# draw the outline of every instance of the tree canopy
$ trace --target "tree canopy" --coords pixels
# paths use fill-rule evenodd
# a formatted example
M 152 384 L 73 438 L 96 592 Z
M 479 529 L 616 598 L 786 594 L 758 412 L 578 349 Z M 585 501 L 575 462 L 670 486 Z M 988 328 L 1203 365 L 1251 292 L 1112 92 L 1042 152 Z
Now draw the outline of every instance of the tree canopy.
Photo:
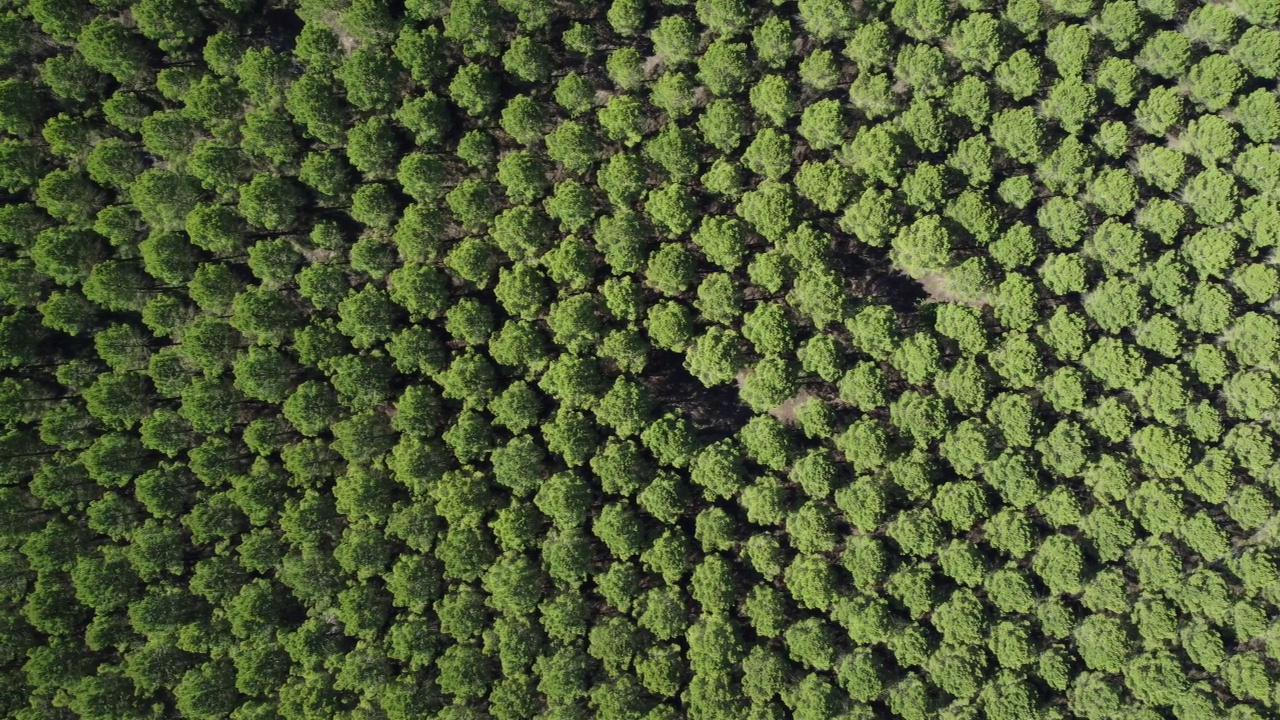
M 1277 562 L 1269 537 L 1280 502 L 1275 439 L 1280 406 L 1277 248 L 1280 244 L 1280 4 L 1272 0 L 1006 0 L 552 2 L 548 0 L 26 0 L 0 8 L 0 617 L 0 717 L 96 719 L 785 718 L 1250 720 L 1275 715 Z

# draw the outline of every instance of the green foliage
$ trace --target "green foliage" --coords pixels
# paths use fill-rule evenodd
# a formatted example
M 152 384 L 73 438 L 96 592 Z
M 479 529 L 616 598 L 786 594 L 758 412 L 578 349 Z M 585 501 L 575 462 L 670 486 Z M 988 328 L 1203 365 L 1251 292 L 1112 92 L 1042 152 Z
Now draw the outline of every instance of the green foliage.
M 535 0 L 304 0 L 291 24 L 238 0 L 214 3 L 31 0 L 0 13 L 0 246 L 0 603 L 5 717 L 385 718 L 799 718 L 1262 717 L 1270 706 L 1275 560 L 1263 541 L 1273 520 L 1280 327 L 1276 321 L 1280 105 L 1268 84 L 1280 73 L 1280 6 L 1269 0 L 1190 4 L 1161 0 L 779 2 L 617 0 L 597 8 Z
M 1043 155 L 1043 129 L 1042 124 L 1034 112 L 1030 112 L 1030 108 L 1023 108 L 1019 110 L 1008 110 L 998 113 L 993 117 L 990 131 L 993 142 L 1017 162 L 1026 163 L 1036 163 Z

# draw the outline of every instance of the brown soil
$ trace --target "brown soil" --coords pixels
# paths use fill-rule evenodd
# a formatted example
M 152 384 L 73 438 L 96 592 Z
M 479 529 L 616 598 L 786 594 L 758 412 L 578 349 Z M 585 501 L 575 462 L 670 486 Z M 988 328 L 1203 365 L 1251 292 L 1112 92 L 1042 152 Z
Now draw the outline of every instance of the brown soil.
M 927 294 L 930 302 L 951 302 L 970 305 L 976 307 L 982 307 L 990 304 L 989 299 L 985 297 L 977 300 L 967 299 L 953 293 L 949 288 L 949 284 L 945 276 L 939 273 L 930 273 L 923 276 L 917 281 Z
M 789 425 L 794 425 L 796 421 L 796 410 L 810 398 L 808 391 L 802 391 L 794 397 L 784 402 L 769 413 L 782 422 Z

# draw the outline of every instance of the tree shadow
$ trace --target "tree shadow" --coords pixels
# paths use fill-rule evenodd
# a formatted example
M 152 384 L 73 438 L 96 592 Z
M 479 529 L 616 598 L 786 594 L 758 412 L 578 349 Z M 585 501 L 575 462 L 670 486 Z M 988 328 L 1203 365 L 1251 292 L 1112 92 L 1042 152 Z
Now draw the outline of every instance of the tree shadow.
M 749 407 L 742 401 L 734 384 L 719 385 L 708 388 L 683 367 L 683 354 L 655 349 L 649 355 L 649 369 L 645 376 L 646 385 L 653 395 L 656 415 L 677 409 L 695 425 L 701 438 L 714 442 L 732 435 L 746 423 L 753 415 Z
M 886 304 L 899 314 L 916 312 L 920 303 L 929 297 L 927 292 L 917 283 L 895 269 L 884 250 L 855 246 L 853 241 L 837 241 L 836 246 L 830 257 L 831 264 L 847 281 L 854 297 L 860 301 L 871 301 Z

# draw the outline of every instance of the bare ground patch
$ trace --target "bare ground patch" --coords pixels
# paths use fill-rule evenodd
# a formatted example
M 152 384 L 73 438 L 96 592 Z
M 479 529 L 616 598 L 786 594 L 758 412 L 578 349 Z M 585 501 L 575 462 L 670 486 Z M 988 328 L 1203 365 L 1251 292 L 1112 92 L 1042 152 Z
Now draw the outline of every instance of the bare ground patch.
M 929 273 L 916 280 L 928 295 L 929 301 L 936 302 L 950 302 L 964 304 L 976 307 L 983 307 L 990 304 L 989 298 L 985 296 L 977 299 L 962 296 L 951 291 L 949 280 L 942 273 Z
M 789 425 L 794 425 L 796 421 L 796 412 L 798 408 L 810 399 L 811 395 L 806 391 L 803 390 L 792 398 L 785 401 L 780 405 L 768 412 L 782 422 Z

